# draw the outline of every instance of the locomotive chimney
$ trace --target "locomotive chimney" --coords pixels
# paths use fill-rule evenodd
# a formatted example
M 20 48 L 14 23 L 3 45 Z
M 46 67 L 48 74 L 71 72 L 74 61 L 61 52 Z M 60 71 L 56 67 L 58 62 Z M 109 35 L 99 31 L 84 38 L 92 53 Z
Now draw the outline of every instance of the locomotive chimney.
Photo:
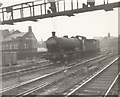
M 108 37 L 110 37 L 110 33 L 108 33 Z
M 55 32 L 52 32 L 52 37 L 55 37 Z
M 28 32 L 32 32 L 32 27 L 30 25 L 28 28 Z

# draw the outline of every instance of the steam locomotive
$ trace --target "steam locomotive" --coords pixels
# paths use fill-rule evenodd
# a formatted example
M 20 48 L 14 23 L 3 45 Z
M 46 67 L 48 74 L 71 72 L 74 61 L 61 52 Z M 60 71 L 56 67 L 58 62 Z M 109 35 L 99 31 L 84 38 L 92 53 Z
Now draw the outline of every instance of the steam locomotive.
M 99 40 L 93 39 L 86 39 L 86 37 L 82 36 L 77 36 L 69 38 L 67 37 L 69 36 L 57 37 L 55 34 L 55 32 L 52 32 L 52 37 L 48 38 L 47 42 L 46 40 L 46 45 L 48 50 L 47 55 L 47 59 L 51 61 L 57 62 L 58 61 L 64 61 L 68 60 L 67 61 L 72 59 L 77 58 L 80 56 L 82 56 L 87 53 L 93 52 L 97 52 L 100 51 L 99 42 Z

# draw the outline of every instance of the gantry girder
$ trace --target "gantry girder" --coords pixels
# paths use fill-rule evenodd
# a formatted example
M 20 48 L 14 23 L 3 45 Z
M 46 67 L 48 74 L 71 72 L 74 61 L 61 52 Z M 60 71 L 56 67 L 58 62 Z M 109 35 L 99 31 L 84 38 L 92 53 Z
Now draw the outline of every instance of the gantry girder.
M 76 4 L 75 3 L 73 4 L 72 0 L 71 1 L 70 5 L 70 9 L 68 9 L 70 10 L 66 9 L 67 2 L 66 4 L 65 0 L 58 0 L 57 1 L 51 2 L 45 2 L 45 1 L 41 3 L 35 2 L 37 1 L 32 2 L 28 2 L 14 5 L 6 7 L 4 7 L 0 9 L 1 10 L 0 12 L 1 16 L 2 24 L 13 24 L 17 22 L 30 21 L 37 21 L 39 19 L 54 17 L 59 16 L 74 16 L 74 14 L 80 13 L 93 11 L 100 10 L 110 11 L 114 8 L 120 7 L 120 2 L 108 3 L 104 3 L 100 5 L 95 5 L 95 3 L 90 4 L 87 2 L 89 4 L 84 4 L 83 2 L 82 7 L 79 7 L 79 3 L 78 0 L 76 0 Z M 61 1 L 63 6 L 62 5 L 63 10 L 59 10 L 61 9 L 60 5 Z M 74 6 L 75 4 L 76 6 L 76 8 L 74 8 Z M 25 16 L 25 14 L 28 14 L 28 16 Z M 7 19 L 6 17 L 7 15 Z

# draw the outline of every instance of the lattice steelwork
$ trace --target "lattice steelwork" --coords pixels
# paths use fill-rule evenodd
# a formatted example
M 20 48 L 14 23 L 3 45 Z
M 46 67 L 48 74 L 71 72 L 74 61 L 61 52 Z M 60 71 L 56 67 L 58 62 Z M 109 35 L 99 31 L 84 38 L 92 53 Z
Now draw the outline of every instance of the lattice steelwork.
M 96 4 L 95 0 L 87 0 L 84 2 L 83 2 L 80 0 L 41 0 L 39 1 L 27 2 L 10 6 L 4 7 L 0 9 L 0 13 L 2 22 L 2 24 L 12 24 L 16 22 L 29 21 L 37 21 L 37 19 L 47 18 L 51 17 L 60 16 L 65 16 L 63 15 L 70 16 L 74 16 L 75 13 L 90 12 L 88 11 L 103 10 L 107 11 L 114 10 L 112 9 L 120 6 L 120 2 L 116 2 L 108 3 L 108 0 L 107 1 L 107 2 L 104 0 L 103 1 L 100 5 Z

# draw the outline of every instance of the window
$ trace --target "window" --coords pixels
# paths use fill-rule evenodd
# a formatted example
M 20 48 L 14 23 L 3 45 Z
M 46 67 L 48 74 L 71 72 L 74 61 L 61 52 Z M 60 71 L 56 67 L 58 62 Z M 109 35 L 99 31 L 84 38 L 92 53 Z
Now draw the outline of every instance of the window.
M 14 43 L 13 48 L 16 49 L 16 45 Z
M 18 44 L 16 44 L 16 49 L 18 49 Z
M 10 43 L 10 49 L 12 49 L 12 45 Z
M 29 46 L 27 43 L 27 48 L 28 50 Z
M 14 45 L 13 49 L 18 49 L 18 44 L 14 44 L 13 47 Z
M 25 50 L 27 48 L 27 44 L 25 42 L 24 46 Z
M 8 45 L 6 45 L 6 49 L 8 49 Z
M 6 49 L 5 48 L 4 44 L 3 46 L 2 44 L 2 50 Z

